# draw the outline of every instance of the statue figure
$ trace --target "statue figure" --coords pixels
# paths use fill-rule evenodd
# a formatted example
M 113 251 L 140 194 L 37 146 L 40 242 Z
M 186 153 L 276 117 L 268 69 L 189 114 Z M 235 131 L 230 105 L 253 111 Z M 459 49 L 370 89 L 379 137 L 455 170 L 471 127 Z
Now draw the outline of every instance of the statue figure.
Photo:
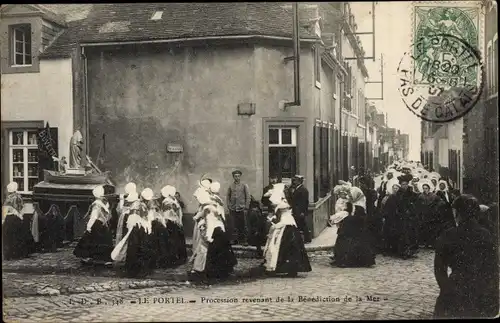
M 72 168 L 82 168 L 83 166 L 83 158 L 84 154 L 83 147 L 84 143 L 82 133 L 78 130 L 77 130 L 72 137 L 70 143 L 70 161 L 69 166 Z
M 67 162 L 66 157 L 64 156 L 62 157 L 61 158 L 59 162 L 59 172 L 64 174 L 65 172 L 66 174 Z

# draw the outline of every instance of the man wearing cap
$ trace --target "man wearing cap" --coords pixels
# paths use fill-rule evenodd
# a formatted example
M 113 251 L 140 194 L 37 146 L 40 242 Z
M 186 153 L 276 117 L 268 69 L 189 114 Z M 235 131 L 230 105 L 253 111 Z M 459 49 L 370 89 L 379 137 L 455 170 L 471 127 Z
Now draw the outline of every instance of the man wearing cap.
M 311 237 L 306 221 L 306 217 L 308 213 L 309 201 L 309 193 L 303 184 L 305 178 L 301 175 L 295 175 L 292 180 L 293 194 L 292 192 L 290 204 L 292 208 L 292 214 L 295 219 L 297 226 L 299 230 L 303 235 L 305 244 L 311 242 Z
M 237 244 L 247 244 L 247 234 L 246 215 L 249 209 L 251 199 L 248 185 L 241 183 L 241 178 L 242 172 L 239 170 L 234 170 L 232 174 L 234 181 L 228 189 L 227 196 L 227 203 L 230 213 L 230 218 L 234 225 L 237 237 Z

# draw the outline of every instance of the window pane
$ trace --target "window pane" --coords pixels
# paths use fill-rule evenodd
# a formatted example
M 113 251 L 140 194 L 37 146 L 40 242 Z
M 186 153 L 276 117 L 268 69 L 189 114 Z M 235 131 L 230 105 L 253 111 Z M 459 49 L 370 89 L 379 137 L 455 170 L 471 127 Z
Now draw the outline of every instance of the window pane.
M 28 162 L 31 163 L 37 163 L 38 161 L 38 149 L 29 149 L 28 152 Z
M 280 166 L 279 161 L 280 163 L 279 153 L 279 149 L 281 148 L 275 147 L 270 147 L 269 150 L 269 175 L 270 177 L 275 176 L 281 179 L 280 172 Z
M 28 65 L 31 65 L 32 63 L 32 61 L 31 54 L 27 55 L 25 55 L 25 61 L 24 63 Z
M 281 169 L 281 174 L 283 178 L 292 178 L 295 174 L 296 176 L 296 148 L 294 147 L 281 147 L 283 148 L 278 148 L 280 149 Z
M 279 144 L 279 129 L 269 129 L 269 144 Z
M 25 43 L 24 46 L 24 51 L 25 55 L 27 55 L 31 56 L 31 43 Z
M 15 40 L 18 41 L 23 41 L 24 39 L 24 32 L 20 29 L 15 29 Z
M 16 41 L 15 44 L 15 52 L 18 53 L 24 53 L 24 43 L 22 42 Z
M 18 191 L 24 191 L 24 179 L 22 178 L 15 178 L 14 180 L 18 185 Z
M 22 163 L 24 162 L 24 158 L 23 149 L 13 149 L 13 162 L 16 163 Z
M 22 163 L 15 163 L 17 164 L 13 164 L 13 169 L 12 167 L 13 174 L 12 174 L 14 178 L 24 178 L 24 164 Z
M 282 129 L 282 140 L 281 144 L 292 144 L 292 129 Z
M 15 145 L 24 145 L 24 132 L 22 131 L 13 131 L 12 134 L 12 144 Z
M 31 28 L 28 26 L 27 25 L 24 29 L 25 38 L 25 42 L 30 43 L 31 43 Z
M 30 178 L 28 181 L 28 191 L 33 191 L 33 187 L 38 183 L 38 178 Z
M 23 54 L 16 54 L 15 57 L 14 65 L 24 65 L 23 58 Z
M 35 131 L 28 131 L 28 144 L 31 145 L 37 145 L 38 141 L 37 136 L 37 132 Z
M 28 175 L 29 177 L 33 177 L 38 178 L 38 164 L 29 164 L 28 167 Z

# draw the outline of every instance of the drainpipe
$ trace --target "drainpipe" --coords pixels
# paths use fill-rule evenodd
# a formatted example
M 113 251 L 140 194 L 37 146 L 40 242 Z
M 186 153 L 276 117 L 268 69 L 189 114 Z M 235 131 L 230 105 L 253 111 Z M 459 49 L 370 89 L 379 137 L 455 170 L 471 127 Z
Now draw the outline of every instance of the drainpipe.
M 86 48 L 82 47 L 82 54 L 84 65 L 84 123 L 85 145 L 85 155 L 89 155 L 90 146 L 89 139 L 89 119 L 88 94 L 88 66 L 87 57 L 85 53 L 85 49 Z
M 300 89 L 300 43 L 299 26 L 299 22 L 298 3 L 294 2 L 292 6 L 293 8 L 293 40 L 294 58 L 293 56 L 294 64 L 294 102 L 285 102 L 284 105 L 285 108 L 291 106 L 301 106 Z

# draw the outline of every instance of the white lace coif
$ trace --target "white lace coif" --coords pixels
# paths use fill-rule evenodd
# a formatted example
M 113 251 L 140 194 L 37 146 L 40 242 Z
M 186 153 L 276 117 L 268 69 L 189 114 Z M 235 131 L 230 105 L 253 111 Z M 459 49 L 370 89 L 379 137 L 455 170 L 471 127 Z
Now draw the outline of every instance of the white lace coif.
M 18 190 L 18 186 L 17 182 L 12 182 L 7 185 L 7 189 L 8 193 L 12 193 L 17 191 Z
M 134 192 L 136 192 L 136 184 L 132 182 L 128 182 L 130 183 L 126 184 L 125 188 L 125 192 L 126 194 L 130 194 Z
M 154 195 L 154 192 L 149 188 L 144 189 L 141 193 L 141 196 L 146 200 L 148 201 L 152 199 Z
M 129 202 L 133 202 L 139 199 L 139 196 L 137 192 L 133 192 L 129 194 L 126 199 Z
M 215 194 L 219 193 L 220 191 L 220 183 L 218 182 L 213 182 L 210 186 L 210 191 Z
M 98 186 L 93 189 L 93 194 L 95 198 L 99 198 L 103 196 L 104 194 L 104 190 L 103 186 Z
M 171 197 L 175 196 L 176 192 L 176 188 L 170 185 L 166 185 L 168 186 L 163 187 L 161 191 L 162 196 L 164 197 L 173 196 Z

